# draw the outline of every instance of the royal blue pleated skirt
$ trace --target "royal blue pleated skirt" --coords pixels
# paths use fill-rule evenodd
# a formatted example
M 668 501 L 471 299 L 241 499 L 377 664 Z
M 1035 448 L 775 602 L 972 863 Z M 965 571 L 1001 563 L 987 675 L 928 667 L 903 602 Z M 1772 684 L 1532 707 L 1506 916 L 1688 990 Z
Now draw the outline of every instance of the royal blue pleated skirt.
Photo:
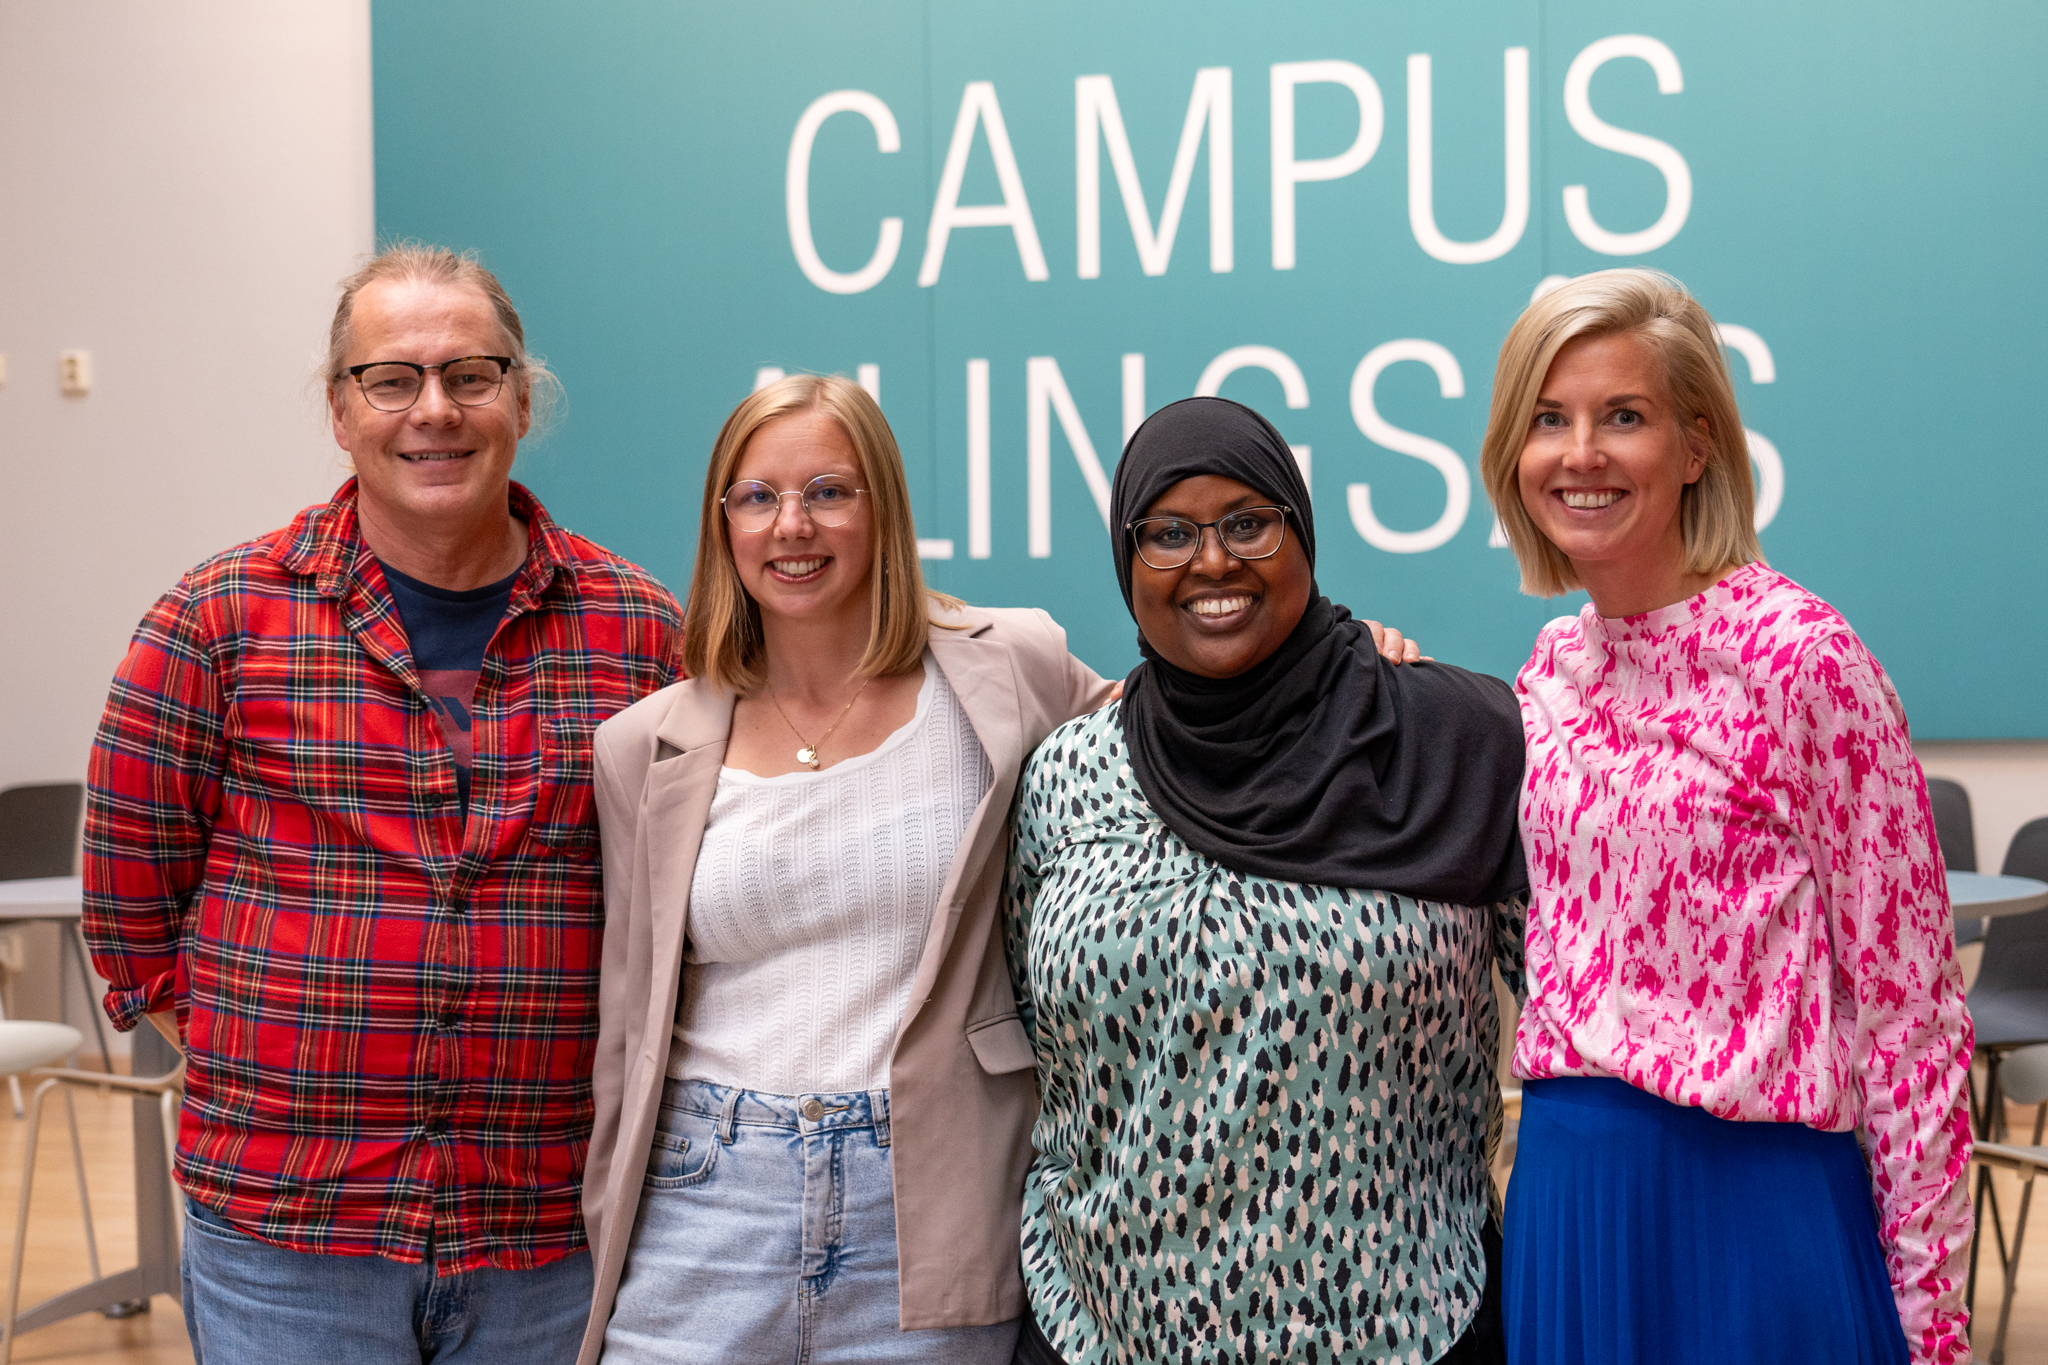
M 1721 1365 L 1783 1361 L 1809 1365 L 1907 1365 L 1909 1355 L 1880 1248 L 1871 1184 L 1856 1138 L 1789 1123 L 1729 1121 L 1660 1099 L 1613 1078 L 1527 1081 L 1504 1227 L 1504 1314 L 1510 1365 Z

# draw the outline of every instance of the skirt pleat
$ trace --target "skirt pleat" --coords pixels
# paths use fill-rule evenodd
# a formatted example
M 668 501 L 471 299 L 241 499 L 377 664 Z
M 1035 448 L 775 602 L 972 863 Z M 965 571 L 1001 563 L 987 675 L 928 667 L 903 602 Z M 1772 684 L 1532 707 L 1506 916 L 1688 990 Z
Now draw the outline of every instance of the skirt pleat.
M 1820 1132 L 1800 1124 L 1729 1121 L 1646 1094 L 1617 1079 L 1571 1078 L 1527 1082 L 1506 1211 L 1504 1305 L 1511 1365 L 1700 1365 L 1797 1360 L 1803 1365 L 1907 1365 L 1908 1352 L 1884 1264 L 1869 1176 L 1853 1134 Z

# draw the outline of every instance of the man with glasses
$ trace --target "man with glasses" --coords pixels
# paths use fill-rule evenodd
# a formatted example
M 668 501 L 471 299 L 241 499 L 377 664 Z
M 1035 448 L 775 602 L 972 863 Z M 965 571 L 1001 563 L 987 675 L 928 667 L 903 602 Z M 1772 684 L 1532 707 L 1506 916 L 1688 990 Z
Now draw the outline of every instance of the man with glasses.
M 334 434 L 355 472 L 330 502 L 195 568 L 147 614 L 116 677 L 92 757 L 86 857 L 86 928 L 118 1027 L 174 1009 L 189 1063 L 176 1166 L 188 1201 L 183 1300 L 196 1357 L 216 1362 L 556 1361 L 574 1356 L 591 1295 L 578 1188 L 591 1119 L 602 903 L 589 750 L 594 726 L 677 676 L 682 618 L 672 596 L 642 570 L 559 528 L 510 473 L 519 442 L 556 390 L 499 282 L 471 258 L 413 245 L 386 251 L 344 284 L 325 371 Z

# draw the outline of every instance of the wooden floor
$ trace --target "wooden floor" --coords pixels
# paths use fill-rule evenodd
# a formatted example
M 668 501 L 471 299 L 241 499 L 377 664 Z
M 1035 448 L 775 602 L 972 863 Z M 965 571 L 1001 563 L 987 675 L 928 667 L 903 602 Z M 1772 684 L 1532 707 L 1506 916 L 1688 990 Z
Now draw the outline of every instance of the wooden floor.
M 31 1305 L 87 1279 L 87 1259 L 61 1105 L 46 1105 L 24 1271 L 23 1302 Z M 23 1336 L 15 1346 L 14 1361 L 26 1365 L 187 1365 L 192 1359 L 177 1303 L 158 1295 L 148 1313 L 116 1322 L 91 1313 Z M 134 1264 L 132 1145 L 128 1099 L 74 1090 L 103 1268 L 111 1272 Z M 2008 1365 L 2048 1365 L 2048 1186 L 2030 1222 L 2035 1239 L 2032 1257 L 2025 1257 L 2006 1352 Z M 0 1089 L 0 1256 L 5 1254 L 16 1214 L 26 1123 L 14 1119 Z M 1979 1357 L 1987 1356 L 1997 1310 L 1996 1256 L 1987 1249 L 1979 1302 L 1983 1315 L 1978 1342 Z M 2017 1179 L 2000 1174 L 2001 1199 L 2009 1217 L 2018 1204 Z M 2012 1111 L 2012 1124 L 2021 1140 L 2031 1133 L 2032 1112 Z

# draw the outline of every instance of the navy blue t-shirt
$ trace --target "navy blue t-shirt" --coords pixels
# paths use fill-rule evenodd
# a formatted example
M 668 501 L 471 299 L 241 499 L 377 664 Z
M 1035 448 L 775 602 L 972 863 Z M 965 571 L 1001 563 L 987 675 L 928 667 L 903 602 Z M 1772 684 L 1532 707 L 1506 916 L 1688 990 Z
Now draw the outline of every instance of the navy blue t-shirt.
M 473 756 L 471 706 L 485 651 L 507 608 L 517 572 L 496 583 L 465 591 L 448 590 L 414 579 L 384 564 L 383 570 L 397 606 L 415 664 L 456 763 L 460 801 L 467 807 Z

